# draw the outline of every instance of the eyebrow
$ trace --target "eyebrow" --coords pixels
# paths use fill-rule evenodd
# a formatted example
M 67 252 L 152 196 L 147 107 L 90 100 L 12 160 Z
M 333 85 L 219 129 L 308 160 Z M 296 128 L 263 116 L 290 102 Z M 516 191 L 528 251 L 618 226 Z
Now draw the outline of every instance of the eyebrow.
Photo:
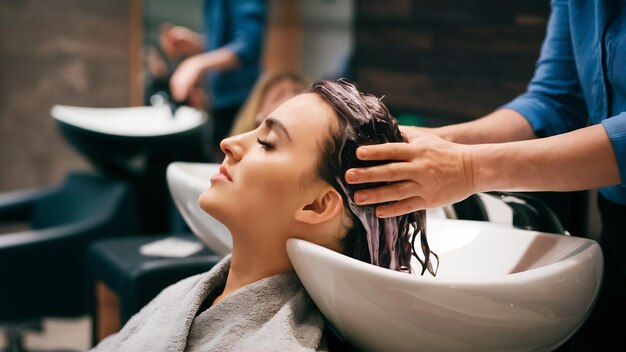
M 292 142 L 292 140 L 290 136 L 286 127 L 278 120 L 274 118 L 270 117 L 269 117 L 264 120 L 264 122 L 269 129 L 273 129 L 275 126 L 283 132 L 290 142 Z

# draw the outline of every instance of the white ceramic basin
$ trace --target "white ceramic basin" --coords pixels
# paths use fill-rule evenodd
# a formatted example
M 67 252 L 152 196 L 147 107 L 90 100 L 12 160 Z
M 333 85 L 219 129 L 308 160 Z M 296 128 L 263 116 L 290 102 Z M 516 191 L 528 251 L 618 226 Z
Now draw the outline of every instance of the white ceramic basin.
M 207 117 L 206 113 L 184 106 L 179 108 L 173 118 L 168 107 L 94 108 L 56 105 L 52 108 L 51 114 L 57 122 L 58 128 L 67 141 L 90 162 L 100 172 L 133 182 L 137 192 L 140 221 L 140 231 L 161 233 L 169 230 L 170 201 L 165 182 L 165 170 L 168 164 L 176 160 L 199 161 L 204 159 L 204 149 Z
M 380 351 L 548 351 L 563 343 L 585 320 L 597 295 L 602 275 L 602 254 L 598 243 L 587 239 L 512 229 L 483 222 L 440 219 L 428 219 L 428 232 L 430 247 L 441 257 L 438 277 L 412 275 L 375 267 L 302 240 L 290 239 L 287 244 L 288 253 L 297 273 L 314 301 L 340 334 L 350 343 L 363 350 Z
M 155 107 L 99 108 L 78 107 L 57 105 L 52 108 L 51 115 L 57 120 L 60 131 L 68 141 L 100 170 L 116 174 L 133 175 L 158 174 L 161 179 L 166 165 L 175 160 L 202 161 L 204 136 L 207 117 L 205 113 L 189 107 L 183 106 L 178 109 L 174 117 L 166 106 Z
M 104 134 L 131 137 L 147 137 L 160 136 L 178 133 L 193 129 L 205 123 L 207 118 L 204 112 L 185 106 L 181 106 L 172 118 L 170 109 L 166 106 L 153 107 L 149 106 L 122 108 L 98 108 L 57 105 L 51 109 L 51 115 L 57 120 L 82 129 Z
M 210 184 L 210 176 L 218 172 L 220 164 L 196 163 L 174 162 L 167 167 L 167 180 L 171 194 L 177 207 L 181 213 L 186 222 L 194 233 L 213 251 L 219 255 L 224 256 L 230 253 L 232 249 L 232 239 L 230 233 L 226 227 L 214 218 L 203 211 L 198 204 L 198 198 L 203 191 L 209 188 Z

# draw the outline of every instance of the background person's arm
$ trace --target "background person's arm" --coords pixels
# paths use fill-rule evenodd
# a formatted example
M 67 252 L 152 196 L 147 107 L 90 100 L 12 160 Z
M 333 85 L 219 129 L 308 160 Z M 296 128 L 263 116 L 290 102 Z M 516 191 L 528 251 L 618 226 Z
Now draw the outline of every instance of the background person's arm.
M 205 71 L 225 71 L 248 65 L 258 64 L 262 49 L 266 16 L 266 6 L 263 0 L 244 0 L 236 2 L 228 2 L 226 6 L 231 6 L 229 11 L 235 32 L 233 40 L 221 48 L 193 56 L 183 61 L 176 70 L 170 81 L 170 86 L 174 100 L 183 101 L 198 82 Z
M 236 68 L 240 65 L 239 59 L 235 52 L 225 47 L 202 54 L 195 55 L 184 60 L 176 69 L 170 80 L 170 87 L 174 100 L 179 101 L 184 101 L 189 95 L 199 81 L 203 73 L 208 70 L 224 70 Z
M 246 66 L 259 65 L 263 46 L 267 12 L 266 5 L 264 0 L 241 0 L 234 2 L 229 2 L 230 9 L 232 16 L 233 26 L 235 29 L 233 40 L 224 46 L 224 49 L 228 49 L 236 55 L 241 65 Z

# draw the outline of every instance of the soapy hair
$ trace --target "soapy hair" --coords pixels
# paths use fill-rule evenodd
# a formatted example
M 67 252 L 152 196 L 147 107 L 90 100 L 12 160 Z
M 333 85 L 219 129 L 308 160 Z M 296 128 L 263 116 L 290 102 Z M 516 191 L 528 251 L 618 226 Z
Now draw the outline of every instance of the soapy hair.
M 421 275 L 427 270 L 434 276 L 438 265 L 438 256 L 430 250 L 426 236 L 426 215 L 424 210 L 389 218 L 377 218 L 375 214 L 376 205 L 358 205 L 353 202 L 354 193 L 359 190 L 383 185 L 384 183 L 349 184 L 344 181 L 345 172 L 351 168 L 366 167 L 389 163 L 385 161 L 361 161 L 356 156 L 356 150 L 359 146 L 395 142 L 407 142 L 401 134 L 397 121 L 389 112 L 381 100 L 371 95 L 359 92 L 355 85 L 345 80 L 341 79 L 336 81 L 317 81 L 310 86 L 307 91 L 318 95 L 333 108 L 338 117 L 338 128 L 331 128 L 330 136 L 323 142 L 317 168 L 320 177 L 331 185 L 341 194 L 351 219 L 351 223 L 341 242 L 345 254 L 368 263 L 393 270 L 411 272 L 410 260 L 412 256 L 416 257 L 422 266 Z M 422 258 L 415 249 L 415 240 L 420 235 Z M 432 257 L 436 259 L 437 265 L 433 269 Z

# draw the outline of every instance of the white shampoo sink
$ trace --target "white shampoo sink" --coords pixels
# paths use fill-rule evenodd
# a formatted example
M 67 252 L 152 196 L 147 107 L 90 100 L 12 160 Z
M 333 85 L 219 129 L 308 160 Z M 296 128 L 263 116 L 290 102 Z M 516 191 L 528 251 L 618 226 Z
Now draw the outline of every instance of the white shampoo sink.
M 303 240 L 289 239 L 287 245 L 288 254 L 300 279 L 319 308 L 343 338 L 360 349 L 372 351 L 550 351 L 568 339 L 588 316 L 598 292 L 603 270 L 602 253 L 598 243 L 588 239 L 492 226 L 487 222 L 439 219 L 429 219 L 427 231 L 431 249 L 440 256 L 440 264 L 437 276 L 401 273 L 364 263 Z M 419 270 L 419 264 L 415 260 L 413 267 Z
M 177 207 L 188 225 L 194 233 L 197 236 L 215 253 L 221 256 L 229 254 L 232 250 L 232 239 L 229 231 L 224 225 L 214 218 L 203 211 L 198 204 L 198 199 L 202 192 L 210 187 L 209 177 L 219 171 L 220 164 L 174 162 L 167 167 L 167 180 L 171 194 Z
M 164 169 L 168 163 L 177 160 L 200 161 L 203 153 L 203 137 L 207 116 L 204 112 L 185 106 L 180 107 L 173 117 L 168 107 L 93 108 L 57 105 L 52 108 L 51 114 L 57 121 L 61 132 L 68 141 L 97 167 L 106 172 L 137 175 L 143 173 L 153 165 L 157 165 L 159 169 Z

